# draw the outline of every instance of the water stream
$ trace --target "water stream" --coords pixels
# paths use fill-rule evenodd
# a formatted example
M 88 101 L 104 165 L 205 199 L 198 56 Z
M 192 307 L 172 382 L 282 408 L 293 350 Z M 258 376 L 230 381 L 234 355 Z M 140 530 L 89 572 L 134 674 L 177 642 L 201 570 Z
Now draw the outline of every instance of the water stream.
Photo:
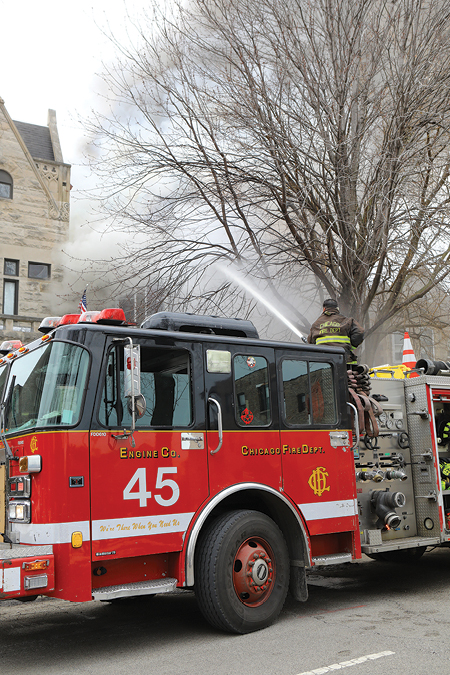
M 299 331 L 281 312 L 244 278 L 242 274 L 221 264 L 216 266 L 231 280 L 240 286 L 257 300 L 263 304 L 270 312 L 280 320 L 293 332 L 300 338 L 302 342 L 306 342 L 306 338 L 304 334 Z

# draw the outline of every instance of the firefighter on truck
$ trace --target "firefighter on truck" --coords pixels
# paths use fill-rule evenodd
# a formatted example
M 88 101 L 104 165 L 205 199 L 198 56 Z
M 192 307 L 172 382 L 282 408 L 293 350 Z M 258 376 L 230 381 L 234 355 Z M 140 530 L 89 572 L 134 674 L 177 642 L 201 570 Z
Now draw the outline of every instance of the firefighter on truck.
M 359 560 L 363 552 L 380 560 L 417 558 L 428 546 L 445 545 L 450 539 L 444 520 L 449 498 L 436 471 L 440 456 L 450 456 L 448 445 L 439 444 L 434 420 L 450 416 L 450 383 L 427 361 L 412 380 L 373 379 L 371 398 L 378 401 L 378 437 L 363 425 L 365 413 L 348 394 L 346 356 L 342 347 L 261 340 L 253 324 L 244 320 L 166 313 L 154 314 L 138 328 L 128 324 L 122 310 L 110 309 L 43 320 L 42 338 L 25 346 L 4 344 L 0 362 L 0 462 L 3 472 L 1 501 L 5 503 L 0 548 L 0 599 L 31 599 L 41 594 L 73 601 L 105 600 L 193 588 L 205 618 L 218 629 L 244 634 L 270 625 L 281 611 L 288 591 L 299 601 L 307 600 L 306 571 L 311 567 Z M 422 499 L 420 514 L 415 511 L 416 498 L 432 494 L 435 498 Z M 423 467 L 410 458 L 421 453 Z

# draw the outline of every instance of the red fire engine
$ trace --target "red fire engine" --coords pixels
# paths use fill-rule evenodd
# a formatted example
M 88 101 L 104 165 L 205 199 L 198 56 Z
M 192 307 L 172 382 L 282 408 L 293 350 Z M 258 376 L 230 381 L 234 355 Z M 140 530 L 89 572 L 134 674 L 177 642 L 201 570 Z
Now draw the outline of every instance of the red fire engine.
M 243 634 L 269 625 L 281 611 L 289 588 L 297 600 L 307 600 L 306 569 L 316 565 L 330 565 L 360 559 L 362 552 L 381 559 L 419 556 L 427 547 L 449 544 L 446 509 L 450 494 L 440 480 L 439 459 L 450 453 L 450 379 L 445 376 L 449 365 L 423 361 L 417 377 L 409 379 L 374 378 L 371 392 L 383 404 L 378 438 L 364 433 L 358 424 L 358 410 L 348 395 L 344 350 L 261 340 L 250 321 L 167 313 L 154 314 L 139 328 L 128 325 L 121 310 L 114 309 L 44 320 L 42 338 L 26 346 L 15 346 L 0 359 L 1 451 L 5 504 L 4 544 L 0 544 L 0 599 L 28 599 L 42 594 L 74 601 L 108 600 L 194 587 L 204 617 L 219 629 Z

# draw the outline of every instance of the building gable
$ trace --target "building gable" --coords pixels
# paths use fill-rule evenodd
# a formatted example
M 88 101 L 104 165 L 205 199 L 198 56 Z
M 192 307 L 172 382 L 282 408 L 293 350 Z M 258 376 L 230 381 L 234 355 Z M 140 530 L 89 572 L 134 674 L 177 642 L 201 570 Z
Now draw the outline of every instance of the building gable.
M 44 160 L 55 161 L 55 159 L 50 132 L 49 128 L 17 121 L 13 121 L 26 146 L 32 158 Z

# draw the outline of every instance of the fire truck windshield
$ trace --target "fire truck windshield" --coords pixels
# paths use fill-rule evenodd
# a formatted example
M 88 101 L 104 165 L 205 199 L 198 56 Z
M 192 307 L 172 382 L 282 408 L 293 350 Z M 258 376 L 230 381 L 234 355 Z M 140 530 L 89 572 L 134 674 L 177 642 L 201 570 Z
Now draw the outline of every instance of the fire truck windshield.
M 88 352 L 82 347 L 67 343 L 55 341 L 44 345 L 15 360 L 11 365 L 4 395 L 5 415 L 5 429 L 8 434 L 39 427 L 52 427 L 71 426 L 77 423 L 80 416 L 84 390 L 88 371 L 89 359 Z

